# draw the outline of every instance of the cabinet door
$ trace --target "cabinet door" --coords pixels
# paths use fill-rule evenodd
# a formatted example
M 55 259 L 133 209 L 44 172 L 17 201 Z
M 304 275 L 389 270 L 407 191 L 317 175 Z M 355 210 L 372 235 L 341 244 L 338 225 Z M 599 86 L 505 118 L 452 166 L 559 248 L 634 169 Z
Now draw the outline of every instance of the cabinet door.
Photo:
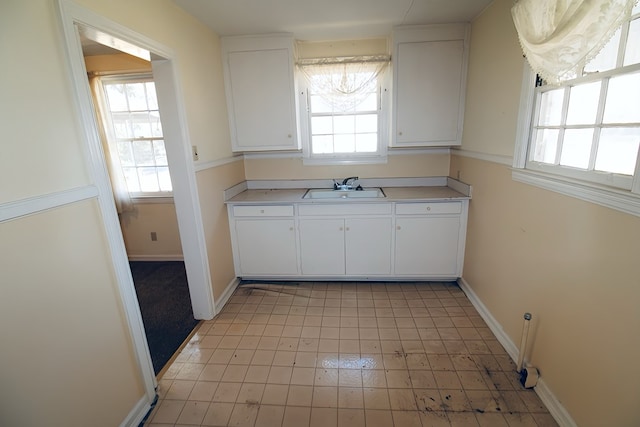
M 451 217 L 396 217 L 395 269 L 395 275 L 411 275 L 456 277 L 458 270 L 457 262 L 458 256 L 458 247 L 460 228 L 460 220 L 459 216 Z
M 293 82 L 291 53 L 289 49 L 272 49 L 247 51 L 229 52 L 227 57 L 228 65 L 228 81 L 226 87 L 230 109 L 230 117 L 233 151 L 248 151 L 298 148 L 295 115 L 295 88 Z
M 396 93 L 394 141 L 396 146 L 441 145 L 459 145 L 461 136 L 461 97 L 463 88 L 464 40 L 450 40 L 448 41 L 432 41 L 401 43 L 397 45 L 397 59 L 395 73 Z
M 240 270 L 243 275 L 294 275 L 298 273 L 297 260 L 297 252 L 295 234 L 295 224 L 293 219 L 261 219 L 236 220 L 235 224 Z
M 345 219 L 346 275 L 389 275 L 391 272 L 392 226 L 391 218 L 358 218 L 358 219 Z
M 345 275 L 344 219 L 305 219 L 299 221 L 299 227 L 301 254 L 301 260 L 302 274 L 307 275 Z

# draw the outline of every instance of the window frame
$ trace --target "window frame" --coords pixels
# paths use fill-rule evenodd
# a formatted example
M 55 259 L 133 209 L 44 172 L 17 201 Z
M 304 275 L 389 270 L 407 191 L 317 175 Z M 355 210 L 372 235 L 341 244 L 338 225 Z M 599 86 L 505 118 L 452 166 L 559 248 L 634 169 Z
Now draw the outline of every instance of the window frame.
M 536 186 L 628 213 L 640 217 L 640 148 L 638 151 L 634 174 L 630 176 L 596 171 L 587 171 L 575 168 L 532 161 L 531 158 L 535 145 L 533 140 L 535 123 L 537 123 L 542 92 L 564 87 L 565 92 L 575 85 L 601 81 L 607 86 L 610 78 L 620 75 L 640 72 L 640 64 L 622 66 L 620 53 L 625 48 L 626 39 L 619 47 L 616 68 L 579 77 L 566 82 L 559 86 L 542 88 L 536 87 L 537 77 L 525 59 L 524 64 L 515 147 L 513 160 L 512 178 L 516 181 Z M 630 22 L 635 18 L 640 19 L 636 14 L 623 24 L 622 35 L 626 36 Z M 601 122 L 597 118 L 593 128 L 603 129 Z M 599 102 L 599 110 L 603 108 L 605 100 L 601 98 Z M 566 114 L 566 95 L 562 114 Z M 562 126 L 567 126 L 563 121 Z
M 390 99 L 389 94 L 389 66 L 377 76 L 378 96 L 377 115 L 378 119 L 377 140 L 377 148 L 376 152 L 358 153 L 323 153 L 313 154 L 312 149 L 312 133 L 311 124 L 312 116 L 310 98 L 310 84 L 302 72 L 296 71 L 299 97 L 299 114 L 303 164 L 308 165 L 330 165 L 387 163 L 387 143 L 389 136 L 390 111 L 389 106 Z M 334 114 L 323 114 L 329 117 L 334 117 Z M 371 112 L 364 112 L 361 114 L 371 114 Z
M 119 142 L 124 138 L 118 138 L 114 135 L 115 130 L 113 122 L 113 112 L 110 107 L 106 87 L 106 85 L 115 84 L 142 83 L 153 83 L 155 88 L 155 82 L 152 73 L 134 73 L 130 74 L 120 74 L 106 75 L 101 78 L 101 86 L 103 94 L 104 105 L 99 106 L 104 109 L 103 117 L 109 122 L 104 124 L 110 128 L 106 131 L 109 144 Z M 130 198 L 134 200 L 147 200 L 154 199 L 154 202 L 162 203 L 173 199 L 173 182 L 171 182 L 172 190 L 168 191 L 131 191 L 127 188 Z M 125 140 L 132 142 L 135 141 L 154 141 L 159 140 L 163 141 L 166 154 L 166 143 L 163 130 L 161 137 L 154 137 L 126 138 Z M 160 166 L 144 166 L 156 168 L 165 166 Z M 166 166 L 170 173 L 168 162 Z M 159 174 L 156 170 L 156 178 Z M 133 110 L 126 110 L 130 113 Z M 136 169 L 139 167 L 136 162 Z M 154 110 L 144 110 L 147 111 L 156 111 Z M 157 111 L 159 112 L 159 106 Z

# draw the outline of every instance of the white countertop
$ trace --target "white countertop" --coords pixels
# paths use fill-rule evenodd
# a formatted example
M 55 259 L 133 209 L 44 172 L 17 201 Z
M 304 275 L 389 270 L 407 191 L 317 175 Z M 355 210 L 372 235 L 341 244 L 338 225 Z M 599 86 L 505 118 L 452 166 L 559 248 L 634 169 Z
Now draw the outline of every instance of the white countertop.
M 246 189 L 224 201 L 228 204 L 246 204 L 269 203 L 279 204 L 284 203 L 323 204 L 332 203 L 365 203 L 388 202 L 404 202 L 462 200 L 470 199 L 470 196 L 455 190 L 449 186 L 406 186 L 398 187 L 390 186 L 388 187 L 381 187 L 386 196 L 385 198 L 350 198 L 346 199 L 330 198 L 321 199 L 315 198 L 304 199 L 303 197 L 308 188 L 266 189 Z

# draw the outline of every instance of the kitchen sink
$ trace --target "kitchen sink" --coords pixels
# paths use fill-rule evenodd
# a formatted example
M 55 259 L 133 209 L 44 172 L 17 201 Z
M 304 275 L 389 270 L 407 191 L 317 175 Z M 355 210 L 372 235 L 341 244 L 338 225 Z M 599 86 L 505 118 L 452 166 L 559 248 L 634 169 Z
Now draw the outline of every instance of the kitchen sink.
M 384 198 L 386 196 L 381 188 L 365 188 L 361 190 L 343 190 L 321 189 L 309 189 L 303 196 L 304 199 L 340 199 L 363 198 Z

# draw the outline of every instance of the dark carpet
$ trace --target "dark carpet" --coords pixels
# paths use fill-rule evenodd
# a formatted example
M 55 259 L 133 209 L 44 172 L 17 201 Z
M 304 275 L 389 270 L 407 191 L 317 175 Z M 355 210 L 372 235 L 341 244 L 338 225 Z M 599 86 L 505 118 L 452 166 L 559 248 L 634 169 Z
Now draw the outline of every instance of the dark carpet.
M 138 261 L 131 261 L 130 266 L 139 303 L 154 370 L 157 375 L 198 323 L 193 316 L 184 263 L 180 261 L 158 261 L 154 262 Z

